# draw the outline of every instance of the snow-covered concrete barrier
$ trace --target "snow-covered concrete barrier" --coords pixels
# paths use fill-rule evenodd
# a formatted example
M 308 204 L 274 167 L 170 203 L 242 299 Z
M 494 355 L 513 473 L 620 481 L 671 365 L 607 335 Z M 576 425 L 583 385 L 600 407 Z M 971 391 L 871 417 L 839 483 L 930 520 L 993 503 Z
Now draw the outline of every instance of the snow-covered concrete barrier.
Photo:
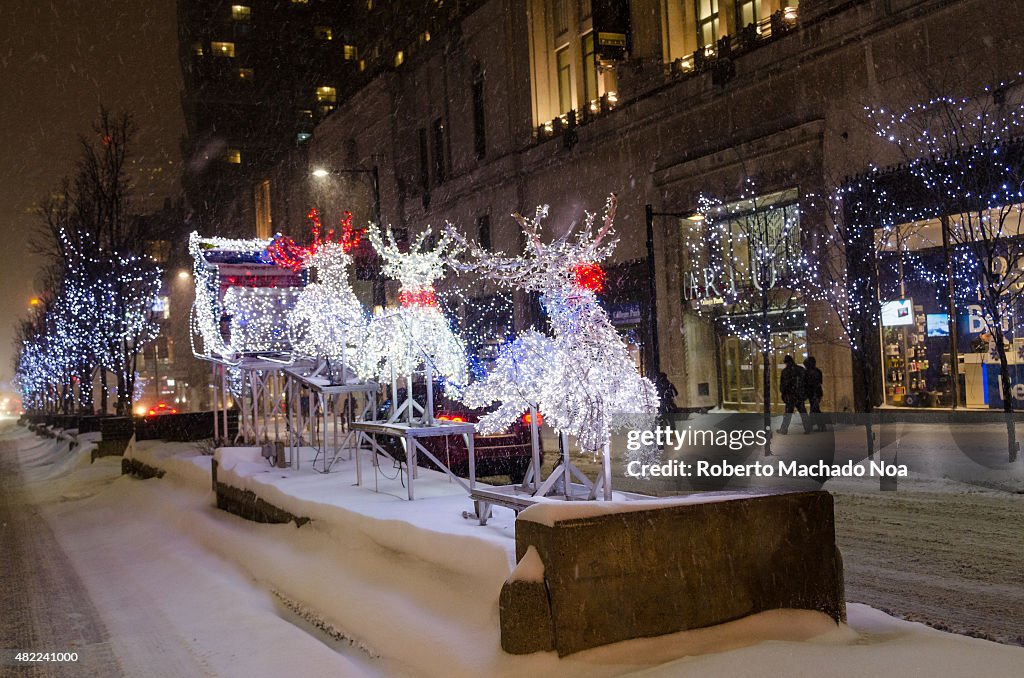
M 747 495 L 706 494 L 668 500 L 617 502 L 544 502 L 521 512 L 516 523 L 516 567 L 500 593 L 501 646 L 509 653 L 521 654 L 554 649 L 562 656 L 589 648 L 625 640 L 711 626 L 772 609 L 804 609 L 824 612 L 838 622 L 845 620 L 842 562 L 835 541 L 832 495 L 821 491 Z

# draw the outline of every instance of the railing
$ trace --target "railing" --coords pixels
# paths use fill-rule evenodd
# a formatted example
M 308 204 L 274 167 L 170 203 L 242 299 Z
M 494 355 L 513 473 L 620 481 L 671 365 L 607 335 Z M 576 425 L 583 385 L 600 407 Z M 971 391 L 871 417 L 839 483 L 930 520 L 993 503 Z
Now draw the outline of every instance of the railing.
M 557 117 L 538 126 L 535 131 L 535 135 L 537 143 L 562 135 L 567 132 L 574 132 L 576 127 L 588 124 L 594 120 L 610 112 L 616 108 L 618 101 L 617 93 L 612 91 L 604 94 L 598 99 L 591 100 L 584 108 L 578 111 L 573 109 Z M 566 137 L 567 145 L 572 146 L 575 142 L 574 134 Z
M 668 72 L 675 78 L 710 71 L 716 84 L 723 84 L 735 75 L 735 68 L 731 61 L 734 57 L 760 47 L 777 38 L 792 32 L 798 25 L 798 7 L 785 7 L 767 18 L 744 27 L 737 36 L 724 36 L 714 45 L 707 45 L 684 57 L 675 60 L 668 65 Z M 536 143 L 540 143 L 559 136 L 563 137 L 566 146 L 570 148 L 576 143 L 575 128 L 586 124 L 616 109 L 618 102 L 617 92 L 608 92 L 598 99 L 591 100 L 582 110 L 571 110 L 537 126 L 534 133 Z
M 735 36 L 724 36 L 718 40 L 716 44 L 703 46 L 691 54 L 674 60 L 669 67 L 670 73 L 675 76 L 682 76 L 714 69 L 717 61 L 728 59 L 743 53 L 748 52 L 790 32 L 796 28 L 798 21 L 798 7 L 785 7 L 759 22 L 748 24 Z M 720 69 L 725 79 L 730 79 L 731 75 Z

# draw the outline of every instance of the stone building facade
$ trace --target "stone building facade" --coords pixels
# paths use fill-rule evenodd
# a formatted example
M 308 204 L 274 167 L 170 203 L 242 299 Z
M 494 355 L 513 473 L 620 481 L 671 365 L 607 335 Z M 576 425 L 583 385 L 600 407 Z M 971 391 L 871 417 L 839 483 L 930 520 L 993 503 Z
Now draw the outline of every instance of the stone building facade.
M 518 227 L 508 214 L 550 203 L 549 238 L 558 236 L 587 209 L 598 211 L 610 192 L 620 198 L 616 226 L 622 239 L 608 268 L 618 273 L 612 302 L 646 369 L 661 368 L 678 387 L 678 406 L 757 408 L 759 357 L 752 347 L 686 297 L 689 257 L 686 245 L 701 194 L 738 202 L 750 178 L 762 196 L 797 196 L 801 238 L 813 238 L 830 216 L 808 197 L 825 195 L 847 178 L 900 160 L 869 123 L 864 107 L 904 108 L 937 95 L 980 96 L 991 83 L 1014 81 L 1024 64 L 1019 44 L 1024 18 L 1013 0 L 825 0 L 741 2 L 737 0 L 492 0 L 482 3 L 422 49 L 374 78 L 315 127 L 312 138 L 259 180 L 269 181 L 274 228 L 302 234 L 305 211 L 315 204 L 345 205 L 362 222 L 378 214 L 395 229 L 412 231 L 449 221 L 471 237 L 486 235 L 493 249 L 514 252 L 520 248 Z M 776 364 L 785 352 L 814 355 L 825 374 L 825 407 L 853 409 L 850 350 L 823 321 L 833 310 L 828 302 L 806 301 L 774 342 Z M 518 296 L 514 322 L 518 329 L 534 320 L 529 299 Z M 256 224 L 252 193 L 240 196 L 240 218 Z M 335 172 L 327 185 L 308 175 L 316 166 Z M 654 240 L 648 248 L 648 211 Z

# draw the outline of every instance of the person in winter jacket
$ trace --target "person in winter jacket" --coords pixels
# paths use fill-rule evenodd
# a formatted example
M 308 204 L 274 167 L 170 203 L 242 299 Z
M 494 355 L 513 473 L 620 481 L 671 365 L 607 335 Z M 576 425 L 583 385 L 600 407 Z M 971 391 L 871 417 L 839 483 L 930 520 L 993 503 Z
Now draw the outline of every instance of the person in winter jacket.
M 804 360 L 805 375 L 804 384 L 804 392 L 809 401 L 810 420 L 812 429 L 816 428 L 822 432 L 827 431 L 826 422 L 820 408 L 820 404 L 823 397 L 823 372 L 816 367 L 816 359 L 811 355 Z
M 801 414 L 801 422 L 806 433 L 811 433 L 810 423 L 807 418 L 804 403 L 806 399 L 805 390 L 805 372 L 804 368 L 796 364 L 791 355 L 785 355 L 784 361 L 785 366 L 780 376 L 780 393 L 785 406 L 785 413 L 780 428 L 776 431 L 781 434 L 787 434 L 794 409 Z

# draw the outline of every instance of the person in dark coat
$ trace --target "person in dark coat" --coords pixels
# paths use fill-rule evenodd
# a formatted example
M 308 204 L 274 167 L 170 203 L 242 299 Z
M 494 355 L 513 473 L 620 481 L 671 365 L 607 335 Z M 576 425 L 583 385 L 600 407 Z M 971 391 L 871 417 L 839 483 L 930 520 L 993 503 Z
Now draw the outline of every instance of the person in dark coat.
M 658 373 L 655 384 L 660 400 L 660 415 L 664 416 L 670 414 L 677 412 L 678 408 L 675 402 L 675 397 L 679 394 L 676 388 L 669 379 L 666 373 L 662 371 Z
M 781 426 L 776 432 L 782 434 L 787 434 L 794 409 L 801 414 L 801 422 L 806 433 L 811 433 L 810 423 L 807 418 L 804 403 L 806 396 L 804 391 L 805 387 L 805 372 L 804 368 L 796 364 L 791 355 L 785 355 L 784 360 L 785 366 L 780 376 L 780 393 L 785 406 L 785 412 Z
M 810 420 L 812 429 L 816 428 L 822 432 L 827 431 L 826 423 L 820 409 L 820 404 L 823 397 L 823 372 L 816 367 L 816 359 L 811 355 L 804 360 L 805 375 L 804 384 L 804 392 L 809 401 Z

